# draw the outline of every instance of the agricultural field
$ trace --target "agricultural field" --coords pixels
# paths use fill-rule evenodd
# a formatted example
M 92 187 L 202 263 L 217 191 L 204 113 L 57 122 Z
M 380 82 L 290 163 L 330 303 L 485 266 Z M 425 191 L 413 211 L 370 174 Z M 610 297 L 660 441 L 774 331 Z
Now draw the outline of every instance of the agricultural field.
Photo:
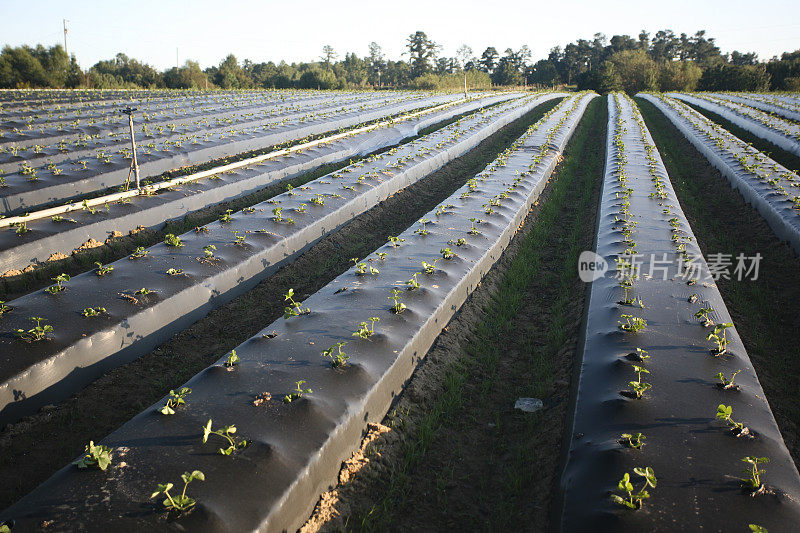
M 391 531 L 395 530 L 672 531 L 792 531 L 800 521 L 800 353 L 790 333 L 800 325 L 800 94 L 784 92 L 542 90 L 525 86 L 507 90 L 58 90 L 0 90 L 0 474 L 0 531 Z

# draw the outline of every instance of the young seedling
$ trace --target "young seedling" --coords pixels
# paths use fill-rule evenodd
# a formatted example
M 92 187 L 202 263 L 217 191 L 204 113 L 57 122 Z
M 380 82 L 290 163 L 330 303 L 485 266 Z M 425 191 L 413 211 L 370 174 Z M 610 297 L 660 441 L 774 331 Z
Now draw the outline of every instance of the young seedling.
M 703 327 L 709 327 L 715 324 L 709 317 L 709 314 L 715 310 L 710 307 L 705 307 L 707 308 L 702 308 L 696 312 L 694 316 L 701 321 Z
M 380 258 L 378 259 L 382 261 L 386 259 L 387 253 L 385 252 L 377 252 L 376 255 Z
M 129 259 L 138 259 L 146 257 L 149 255 L 149 250 L 146 249 L 142 246 L 138 246 L 134 251 L 129 257 Z
M 235 349 L 228 353 L 225 363 L 225 366 L 230 368 L 234 366 L 241 361 L 240 360 L 240 359 L 236 352 L 236 350 Z
M 96 308 L 87 308 L 83 309 L 81 314 L 85 317 L 96 317 L 107 313 L 106 309 L 102 307 L 98 307 Z
M 173 234 L 167 234 L 164 241 L 167 246 L 172 247 L 183 247 L 184 244 L 179 237 Z
M 5 301 L 0 301 L 0 316 L 1 316 L 12 309 L 10 306 L 5 305 Z
M 714 330 L 708 334 L 707 339 L 713 341 L 716 345 L 716 349 L 712 351 L 715 356 L 719 356 L 724 354 L 728 351 L 726 347 L 729 341 L 726 336 L 726 329 L 734 326 L 732 323 L 723 323 L 715 325 Z
M 442 255 L 443 259 L 452 259 L 455 255 L 450 248 L 444 248 L 439 251 Z
M 30 317 L 30 320 L 35 322 L 36 326 L 28 330 L 20 329 L 16 329 L 14 333 L 19 338 L 27 342 L 35 342 L 45 339 L 48 333 L 52 333 L 54 330 L 51 325 L 41 325 L 41 322 L 46 321 L 46 319 L 39 317 Z
M 285 295 L 284 301 L 289 301 L 290 305 L 284 308 L 284 318 L 287 319 L 291 317 L 298 316 L 304 314 L 310 314 L 310 308 L 303 308 L 299 302 L 297 302 L 293 299 L 294 293 L 293 289 L 291 287 Z
M 99 262 L 95 262 L 96 267 L 97 267 L 95 271 L 96 275 L 101 277 L 113 271 L 114 267 L 110 265 L 105 266 L 101 263 Z
M 479 235 L 481 232 L 477 229 L 476 225 L 479 221 L 478 219 L 474 218 L 470 218 L 471 223 L 471 227 L 468 233 L 472 235 Z
M 296 389 L 284 397 L 283 402 L 286 403 L 290 403 L 301 398 L 305 394 L 309 394 L 313 392 L 311 388 L 301 388 L 306 382 L 305 380 L 301 380 L 296 382 Z
M 432 264 L 422 260 L 421 265 L 422 263 L 424 273 L 429 274 L 433 274 L 435 271 L 435 266 L 439 259 L 438 258 L 434 260 Z
M 345 366 L 349 357 L 346 353 L 342 351 L 342 348 L 347 342 L 340 342 L 321 352 L 321 356 L 330 360 L 334 368 L 337 368 Z
M 368 265 L 363 262 L 356 262 L 355 267 L 356 265 L 356 275 L 364 275 L 368 274 L 375 275 L 380 274 L 378 269 Z
M 400 301 L 401 297 L 400 295 L 402 291 L 393 288 L 392 292 L 392 296 L 388 297 L 388 299 L 393 300 L 394 304 L 391 308 L 392 312 L 396 314 L 400 314 L 406 309 L 406 305 Z
M 20 236 L 21 236 L 30 231 L 27 227 L 26 222 L 17 222 L 11 224 L 11 227 L 15 227 L 15 233 Z
M 644 440 L 647 438 L 643 434 L 639 432 L 634 434 L 624 433 L 621 436 L 620 443 L 627 447 L 635 449 L 641 449 L 644 444 Z
M 231 214 L 233 213 L 233 209 L 229 209 L 222 213 L 219 217 L 219 222 L 223 224 L 230 223 L 232 220 Z
M 204 481 L 205 479 L 203 472 L 196 470 L 190 473 L 186 472 L 180 476 L 185 484 L 182 493 L 178 496 L 170 496 L 169 491 L 175 486 L 171 483 L 159 484 L 156 491 L 151 495 L 151 499 L 163 493 L 166 497 L 162 502 L 166 510 L 173 510 L 178 512 L 182 512 L 186 511 L 195 505 L 197 501 L 185 495 L 189 483 L 195 480 Z
M 166 274 L 172 276 L 176 276 L 184 274 L 184 269 L 179 269 L 171 268 L 166 271 Z
M 367 320 L 370 322 L 364 321 L 359 323 L 357 331 L 352 334 L 352 336 L 361 338 L 366 339 L 374 334 L 374 324 L 380 321 L 380 317 L 371 317 Z
M 687 300 L 690 303 L 695 303 L 698 299 L 699 298 L 697 294 L 696 293 L 692 293 Z
M 734 372 L 731 377 L 729 381 L 721 371 L 716 376 L 720 383 L 717 384 L 720 388 L 725 389 L 737 389 L 739 388 L 734 382 L 736 375 L 741 372 L 741 368 L 735 372 Z
M 139 289 L 134 292 L 134 295 L 145 296 L 147 296 L 151 294 L 154 294 L 156 291 L 151 290 L 143 287 L 144 288 Z
M 716 419 L 726 421 L 730 427 L 732 432 L 738 436 L 742 436 L 750 434 L 748 428 L 744 426 L 744 424 L 736 422 L 731 418 L 732 412 L 732 406 L 726 406 L 723 404 L 719 404 L 716 415 Z
M 630 475 L 626 472 L 618 484 L 618 490 L 625 494 L 626 498 L 613 493 L 611 497 L 613 502 L 630 509 L 636 510 L 642 507 L 643 501 L 650 498 L 647 488 L 655 488 L 657 484 L 657 480 L 651 467 L 640 468 L 638 467 L 633 471 L 645 480 L 644 484 L 638 492 L 634 493 L 634 487 L 630 480 Z
M 400 243 L 405 242 L 405 239 L 399 238 L 400 237 L 389 236 L 387 241 L 391 242 L 392 246 L 395 247 L 399 247 Z
M 225 426 L 217 430 L 212 430 L 212 421 L 211 418 L 203 428 L 204 433 L 202 442 L 206 443 L 211 435 L 216 435 L 228 441 L 228 447 L 218 449 L 218 454 L 229 456 L 238 449 L 245 448 L 248 444 L 247 439 L 236 443 L 235 436 L 237 429 L 234 425 Z
M 184 387 L 177 391 L 173 390 L 169 390 L 169 397 L 166 402 L 166 404 L 158 411 L 164 415 L 175 415 L 175 409 L 182 405 L 185 405 L 185 397 L 193 391 L 189 387 Z
M 633 365 L 633 370 L 638 376 L 636 381 L 630 381 L 629 384 L 633 390 L 631 394 L 634 395 L 638 400 L 642 397 L 644 393 L 652 387 L 651 383 L 642 382 L 642 374 L 645 373 L 650 374 L 649 370 L 641 366 Z
M 635 361 L 645 363 L 650 358 L 649 351 L 636 347 L 636 352 L 631 352 L 628 354 L 628 358 Z
M 60 292 L 65 290 L 64 284 L 70 281 L 71 277 L 67 274 L 63 273 L 51 279 L 56 282 L 56 285 L 51 286 L 44 289 L 46 293 L 47 292 L 51 294 L 57 294 Z
M 408 285 L 408 290 L 415 290 L 419 288 L 420 287 L 420 283 L 418 282 L 417 277 L 419 274 L 418 272 L 413 274 L 411 278 L 406 282 L 407 287 Z
M 768 533 L 768 529 L 764 527 L 756 524 L 748 524 L 749 529 L 754 533 Z
M 423 219 L 419 221 L 420 226 L 419 228 L 415 230 L 415 233 L 421 236 L 429 235 L 427 234 L 429 233 L 426 228 L 426 224 L 431 221 L 428 219 Z
M 279 223 L 284 220 L 283 219 L 281 212 L 282 212 L 282 208 L 281 207 L 277 207 L 272 210 L 273 216 L 273 220 L 278 223 Z
M 764 487 L 760 477 L 765 471 L 758 468 L 759 464 L 769 463 L 769 458 L 765 457 L 754 457 L 748 456 L 741 459 L 741 461 L 750 465 L 750 467 L 743 469 L 743 472 L 750 477 L 745 478 L 741 478 L 742 483 L 744 488 L 754 494 L 754 495 L 763 491 Z
M 622 330 L 626 332 L 635 333 L 643 329 L 647 324 L 646 320 L 632 315 L 624 314 L 620 317 L 626 320 L 626 323 L 618 322 L 618 327 Z
M 101 445 L 94 445 L 92 440 L 85 448 L 84 455 L 74 462 L 80 469 L 96 467 L 104 472 L 112 461 L 111 448 Z
M 231 233 L 235 235 L 235 240 L 233 244 L 236 246 L 242 247 L 246 245 L 245 244 L 246 236 L 238 230 L 232 230 Z

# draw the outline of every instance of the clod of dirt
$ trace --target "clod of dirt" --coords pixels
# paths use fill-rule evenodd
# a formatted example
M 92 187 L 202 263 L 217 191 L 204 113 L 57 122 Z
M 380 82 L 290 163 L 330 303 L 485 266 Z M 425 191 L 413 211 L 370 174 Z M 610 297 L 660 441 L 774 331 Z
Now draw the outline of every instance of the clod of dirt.
M 66 259 L 68 256 L 64 254 L 59 252 L 54 252 L 56 253 L 52 253 L 48 258 L 47 261 L 56 261 L 64 259 Z
M 258 395 L 257 395 L 253 402 L 254 407 L 255 406 L 259 406 L 264 405 L 271 400 L 271 394 L 268 392 L 264 392 Z

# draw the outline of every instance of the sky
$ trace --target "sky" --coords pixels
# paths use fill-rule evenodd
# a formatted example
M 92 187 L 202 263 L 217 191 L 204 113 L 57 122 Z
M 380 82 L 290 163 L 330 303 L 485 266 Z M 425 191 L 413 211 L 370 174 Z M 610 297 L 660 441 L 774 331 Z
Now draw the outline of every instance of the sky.
M 0 0 L 0 46 L 63 43 L 62 19 L 67 19 L 67 47 L 84 69 L 121 51 L 161 70 L 193 58 L 204 68 L 218 63 L 231 52 L 241 61 L 316 61 L 321 56 L 323 45 L 332 45 L 341 58 L 348 51 L 366 57 L 370 41 L 378 42 L 389 59 L 401 59 L 407 37 L 419 29 L 442 47 L 441 54 L 452 57 L 459 46 L 467 43 L 478 56 L 489 45 L 502 52 L 507 48 L 519 49 L 525 43 L 531 48 L 534 60 L 546 57 L 551 48 L 582 38 L 591 39 L 594 33 L 638 35 L 643 28 L 652 34 L 661 29 L 690 34 L 704 28 L 724 51 L 757 52 L 760 59 L 768 59 L 783 52 L 800 49 L 800 0 L 725 0 L 603 1 L 569 0 L 551 1 L 517 0 L 404 1 L 258 0 L 139 0 L 135 2 L 116 0 Z

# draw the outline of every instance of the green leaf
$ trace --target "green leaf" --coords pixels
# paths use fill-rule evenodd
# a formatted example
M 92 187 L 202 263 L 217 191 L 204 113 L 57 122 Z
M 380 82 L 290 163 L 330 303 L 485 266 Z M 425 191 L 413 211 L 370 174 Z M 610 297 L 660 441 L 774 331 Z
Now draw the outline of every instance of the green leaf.
M 211 432 L 211 429 L 212 421 L 210 418 L 208 422 L 204 428 L 204 433 L 202 441 L 204 443 L 206 443 L 208 439 Z

